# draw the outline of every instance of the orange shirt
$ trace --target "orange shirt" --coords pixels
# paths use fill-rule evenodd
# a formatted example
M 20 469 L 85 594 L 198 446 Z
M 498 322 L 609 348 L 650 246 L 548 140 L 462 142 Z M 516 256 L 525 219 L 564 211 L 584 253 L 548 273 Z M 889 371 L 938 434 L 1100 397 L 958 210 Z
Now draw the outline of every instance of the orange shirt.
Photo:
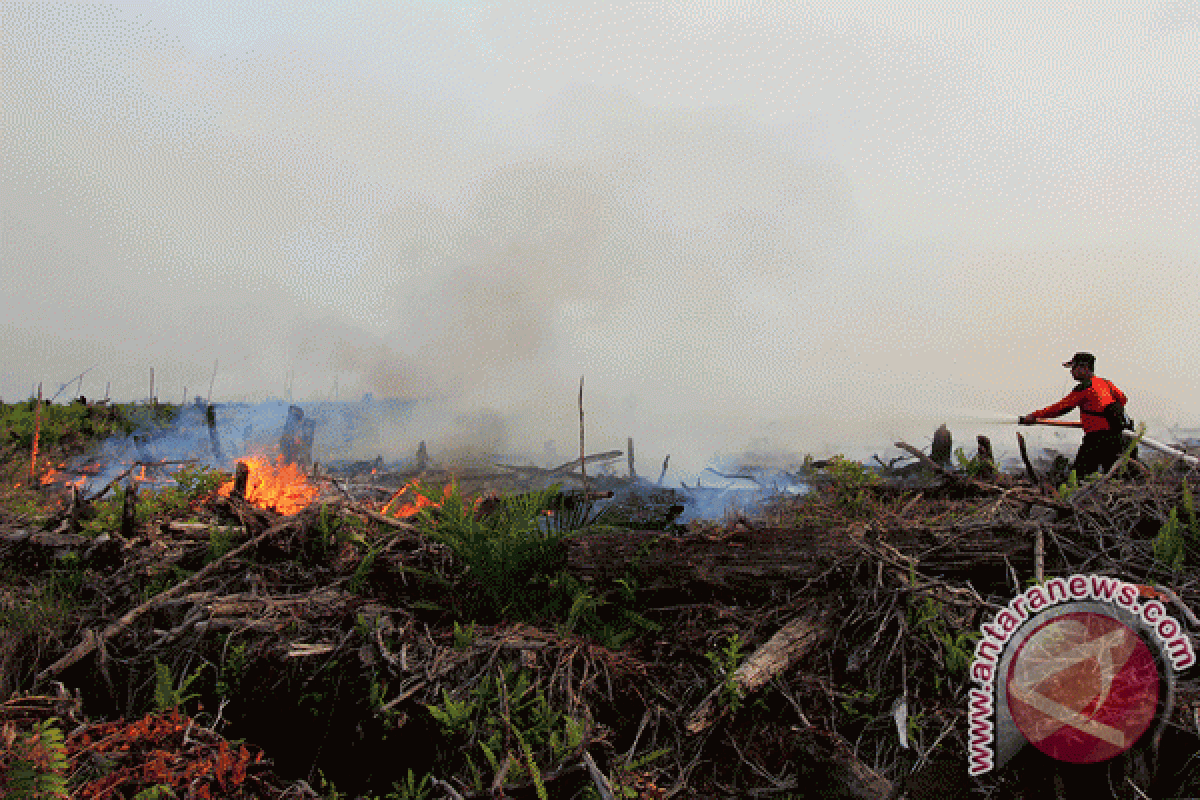
M 1112 403 L 1120 403 L 1123 407 L 1127 402 L 1127 397 L 1118 387 L 1105 379 L 1094 376 L 1081 382 L 1065 398 L 1054 404 L 1028 415 L 1036 419 L 1055 418 L 1063 415 L 1075 408 L 1079 407 L 1083 431 L 1087 433 L 1109 430 L 1110 426 L 1104 414 L 1104 409 Z

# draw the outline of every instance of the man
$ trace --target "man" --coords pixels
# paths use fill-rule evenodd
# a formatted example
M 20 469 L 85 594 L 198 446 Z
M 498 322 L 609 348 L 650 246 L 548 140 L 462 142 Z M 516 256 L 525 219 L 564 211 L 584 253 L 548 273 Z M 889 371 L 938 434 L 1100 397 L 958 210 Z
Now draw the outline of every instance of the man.
M 1060 417 L 1075 408 L 1079 407 L 1084 436 L 1073 467 L 1079 479 L 1100 469 L 1108 471 L 1120 455 L 1123 447 L 1122 429 L 1132 428 L 1125 416 L 1126 395 L 1111 382 L 1094 375 L 1095 357 L 1090 353 L 1078 352 L 1062 366 L 1070 368 L 1072 376 L 1078 383 L 1068 395 L 1057 403 L 1020 418 L 1020 424 L 1029 425 L 1040 419 Z

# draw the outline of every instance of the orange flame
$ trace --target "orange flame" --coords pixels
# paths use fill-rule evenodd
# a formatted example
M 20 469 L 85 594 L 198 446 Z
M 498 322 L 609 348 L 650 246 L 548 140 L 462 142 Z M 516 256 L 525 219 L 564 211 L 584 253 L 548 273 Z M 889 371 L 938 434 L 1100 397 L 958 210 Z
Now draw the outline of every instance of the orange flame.
M 277 465 L 272 465 L 265 458 L 248 457 L 243 460 L 250 469 L 246 493 L 248 501 L 258 507 L 272 509 L 286 515 L 297 513 L 310 504 L 318 495 L 320 489 L 310 483 L 302 470 L 296 464 L 284 464 L 281 456 Z M 218 491 L 219 496 L 228 497 L 235 483 L 231 480 L 221 485 Z
M 56 466 L 48 466 L 45 471 L 39 478 L 40 485 L 47 485 L 56 482 L 71 483 L 74 481 L 68 481 L 63 472 L 66 466 L 66 463 L 61 463 Z
M 397 491 L 382 508 L 382 514 L 402 519 L 407 519 L 415 516 L 422 510 L 428 508 L 442 508 L 450 499 L 456 488 L 454 484 L 447 484 L 443 489 L 441 501 L 434 500 L 419 492 L 419 482 L 415 480 L 406 484 Z M 473 501 L 463 497 L 464 508 L 478 508 L 483 498 L 477 496 Z M 405 493 L 411 493 L 412 500 L 403 503 L 393 512 L 389 514 L 389 510 Z
M 390 516 L 405 519 L 415 516 L 424 508 L 441 508 L 450 497 L 454 490 L 454 484 L 447 484 L 443 490 L 443 498 L 441 502 L 432 499 L 418 492 L 419 485 L 417 481 L 413 481 L 406 484 L 392 496 L 390 500 L 384 505 L 382 513 L 388 516 L 388 511 L 402 495 L 411 492 L 412 499 L 399 506 Z

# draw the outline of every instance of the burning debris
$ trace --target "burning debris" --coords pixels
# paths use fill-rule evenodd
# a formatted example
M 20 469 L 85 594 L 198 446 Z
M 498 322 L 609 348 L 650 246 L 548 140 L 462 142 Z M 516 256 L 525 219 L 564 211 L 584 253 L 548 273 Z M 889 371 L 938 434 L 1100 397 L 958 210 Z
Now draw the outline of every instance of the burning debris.
M 239 462 L 239 470 L 243 464 L 246 468 L 246 480 L 239 493 L 247 501 L 260 508 L 272 510 L 285 515 L 295 514 L 304 509 L 318 497 L 321 490 L 310 482 L 307 475 L 295 463 L 285 463 L 281 455 L 276 464 L 272 464 L 265 459 L 252 457 Z M 235 491 L 235 478 L 221 485 L 217 493 L 223 497 L 228 497 Z

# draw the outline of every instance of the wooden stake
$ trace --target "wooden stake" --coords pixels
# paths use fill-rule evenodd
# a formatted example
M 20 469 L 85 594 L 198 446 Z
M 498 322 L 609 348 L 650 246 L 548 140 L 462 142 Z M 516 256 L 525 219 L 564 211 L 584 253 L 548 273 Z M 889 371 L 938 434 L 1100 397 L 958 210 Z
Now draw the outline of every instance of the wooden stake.
M 579 392 L 579 400 L 580 440 L 580 464 L 583 488 L 585 495 L 587 491 L 587 484 L 586 463 L 584 433 L 583 387 L 585 379 L 581 376 Z
M 668 454 L 664 459 L 658 483 L 661 486 L 668 468 L 669 461 L 670 455 Z
M 153 406 L 155 397 L 154 388 L 154 368 L 150 368 L 150 381 L 149 394 L 150 402 Z
M 40 434 L 41 413 L 42 405 L 42 384 L 39 383 L 37 389 L 37 398 L 35 410 L 34 433 L 33 437 L 29 481 L 30 488 L 36 487 L 36 465 L 38 454 Z
M 211 397 L 215 381 L 215 377 L 217 373 L 218 362 L 216 359 L 214 362 L 214 368 L 212 376 L 210 380 L 210 385 L 208 395 L 206 401 L 206 405 L 211 406 Z
M 630 479 L 636 480 L 634 445 L 632 437 L 627 437 L 627 455 L 629 475 Z
M 106 391 L 104 400 L 106 404 L 109 399 L 109 396 L 110 382 L 106 382 Z

